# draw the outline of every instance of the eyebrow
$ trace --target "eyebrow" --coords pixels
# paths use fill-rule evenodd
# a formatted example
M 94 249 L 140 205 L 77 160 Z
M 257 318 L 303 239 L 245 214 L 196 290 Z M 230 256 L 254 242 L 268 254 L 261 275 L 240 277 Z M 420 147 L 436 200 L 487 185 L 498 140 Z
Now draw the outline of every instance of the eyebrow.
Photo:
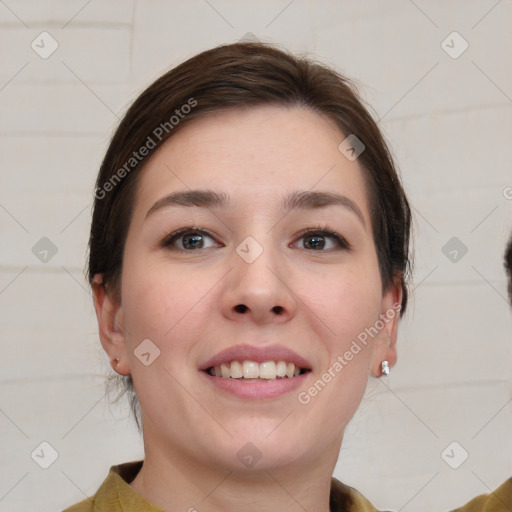
M 186 191 L 177 191 L 166 196 L 157 201 L 148 211 L 146 215 L 146 218 L 156 211 L 164 207 L 175 206 L 193 207 L 192 206 L 207 208 L 223 208 L 227 207 L 229 203 L 229 199 L 227 195 L 223 193 L 218 193 L 208 190 L 190 190 Z
M 340 206 L 355 214 L 362 224 L 366 227 L 366 223 L 363 215 L 360 209 L 354 201 L 343 195 L 329 192 L 309 191 L 302 192 L 294 192 L 283 198 L 282 209 L 287 213 L 295 209 L 312 209 L 333 206 Z M 209 190 L 189 190 L 174 192 L 158 200 L 147 212 L 146 218 L 156 211 L 162 208 L 176 206 L 214 208 L 226 208 L 230 203 L 230 199 L 228 195 L 224 193 L 219 193 Z
M 318 192 L 308 191 L 306 192 L 295 192 L 284 198 L 283 205 L 283 209 L 288 212 L 294 209 L 312 209 L 333 206 L 340 206 L 355 214 L 362 224 L 366 227 L 366 223 L 361 210 L 356 203 L 344 195 L 327 192 Z

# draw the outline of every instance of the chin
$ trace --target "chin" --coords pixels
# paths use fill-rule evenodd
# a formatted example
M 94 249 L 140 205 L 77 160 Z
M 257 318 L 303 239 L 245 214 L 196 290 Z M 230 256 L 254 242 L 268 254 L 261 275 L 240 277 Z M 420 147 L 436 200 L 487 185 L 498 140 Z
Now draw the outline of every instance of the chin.
M 252 428 L 246 423 L 246 428 L 231 432 L 233 436 L 216 455 L 223 460 L 216 462 L 225 466 L 227 470 L 246 473 L 277 470 L 286 468 L 302 460 L 306 461 L 313 458 L 314 449 L 309 453 L 305 451 L 304 438 L 300 436 L 300 432 L 289 432 L 289 424 L 279 433 L 279 421 L 268 421 L 263 423 L 262 428 Z

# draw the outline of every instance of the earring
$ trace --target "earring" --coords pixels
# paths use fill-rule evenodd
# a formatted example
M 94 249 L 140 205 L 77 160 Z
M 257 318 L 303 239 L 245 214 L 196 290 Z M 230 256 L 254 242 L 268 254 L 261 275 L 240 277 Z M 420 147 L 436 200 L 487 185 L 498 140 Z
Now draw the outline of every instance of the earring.
M 114 363 L 117 368 L 119 365 L 120 359 L 118 358 L 114 358 L 112 361 L 113 365 Z
M 386 361 L 382 361 L 381 366 L 381 376 L 385 376 L 388 377 L 389 375 L 390 370 L 389 367 L 389 362 L 385 360 Z

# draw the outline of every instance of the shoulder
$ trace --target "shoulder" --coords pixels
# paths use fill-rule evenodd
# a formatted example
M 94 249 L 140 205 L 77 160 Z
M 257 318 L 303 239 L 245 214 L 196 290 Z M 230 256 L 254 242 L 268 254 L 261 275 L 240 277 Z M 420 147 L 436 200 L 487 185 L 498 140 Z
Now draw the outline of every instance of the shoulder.
M 489 494 L 477 496 L 465 505 L 452 511 L 453 512 L 512 512 L 512 477 L 506 481 L 497 489 Z M 331 486 L 331 512 L 379 512 L 367 499 L 354 489 L 345 485 L 333 478 Z
M 379 512 L 363 495 L 353 488 L 346 485 L 334 478 L 332 478 L 331 487 L 330 508 L 331 512 Z
M 95 507 L 93 498 L 87 498 L 87 499 L 68 508 L 63 511 L 64 512 L 95 512 L 94 509 Z
M 506 481 L 497 489 L 489 494 L 478 496 L 462 507 L 456 509 L 451 512 L 508 512 L 512 510 L 512 477 Z
M 142 461 L 139 461 L 111 467 L 108 475 L 94 496 L 86 499 L 81 502 L 66 509 L 64 512 L 98 512 L 98 510 L 113 512 L 121 512 L 127 509 L 142 512 L 162 512 L 158 508 L 145 500 L 134 492 L 129 484 L 136 476 L 142 466 Z

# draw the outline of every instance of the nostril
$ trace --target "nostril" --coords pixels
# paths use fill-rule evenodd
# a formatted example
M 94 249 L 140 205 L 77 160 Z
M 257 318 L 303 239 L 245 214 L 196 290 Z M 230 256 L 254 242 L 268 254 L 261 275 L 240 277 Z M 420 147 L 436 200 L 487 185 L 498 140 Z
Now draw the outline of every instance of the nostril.
M 272 311 L 277 314 L 281 314 L 283 311 L 283 307 L 281 306 L 276 306 L 272 308 Z
M 235 311 L 239 313 L 244 313 L 248 308 L 247 306 L 243 304 L 240 304 L 234 307 Z

